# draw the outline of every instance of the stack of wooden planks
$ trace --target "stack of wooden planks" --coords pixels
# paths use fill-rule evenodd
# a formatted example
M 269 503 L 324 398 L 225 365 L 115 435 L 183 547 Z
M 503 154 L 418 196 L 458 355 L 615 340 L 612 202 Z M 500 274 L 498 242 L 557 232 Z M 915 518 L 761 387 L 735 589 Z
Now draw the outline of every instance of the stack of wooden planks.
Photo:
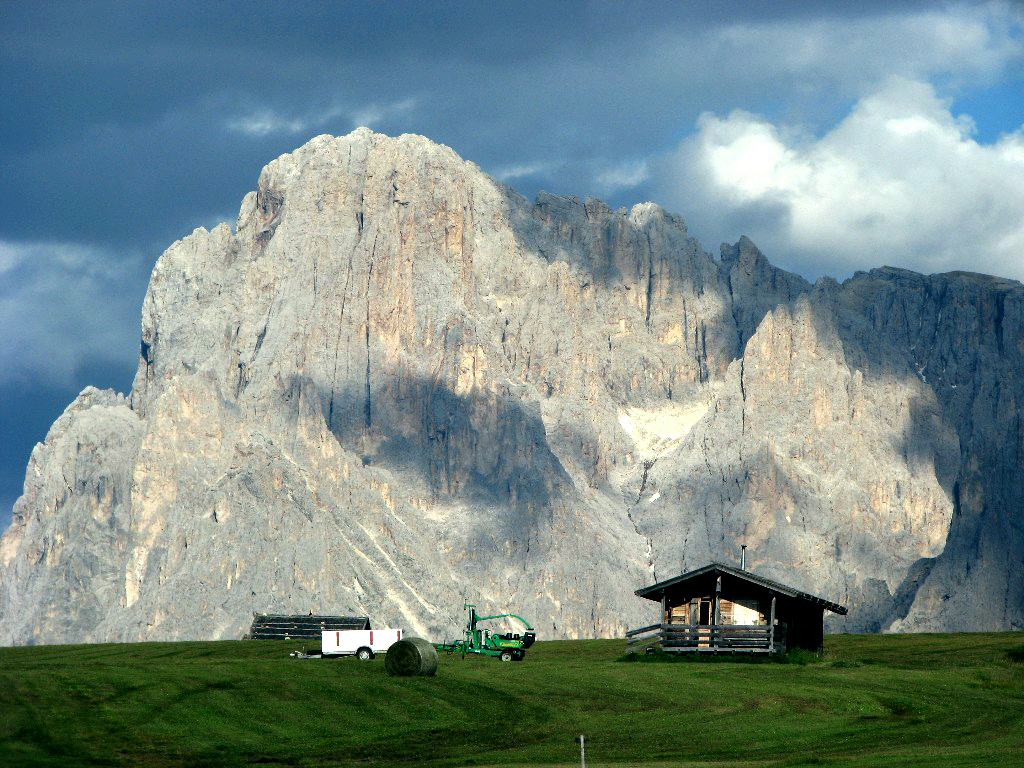
M 260 614 L 254 613 L 248 639 L 292 639 L 299 638 L 321 640 L 321 631 L 348 630 L 361 630 L 370 629 L 369 617 L 363 616 L 351 617 L 337 616 Z

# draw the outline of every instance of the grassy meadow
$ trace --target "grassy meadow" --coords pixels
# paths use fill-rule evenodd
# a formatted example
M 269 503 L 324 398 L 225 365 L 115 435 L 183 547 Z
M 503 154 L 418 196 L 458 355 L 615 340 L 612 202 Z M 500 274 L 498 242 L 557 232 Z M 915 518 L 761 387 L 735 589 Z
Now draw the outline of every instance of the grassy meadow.
M 622 640 L 538 642 L 522 663 L 502 663 L 488 658 L 441 655 L 436 678 L 387 677 L 381 657 L 365 664 L 352 659 L 300 660 L 287 656 L 301 641 L 240 641 L 0 648 L 0 766 L 373 766 L 580 766 L 577 734 L 587 735 L 586 766 L 731 766 L 1024 766 L 1024 633 L 860 636 L 828 636 L 823 658 L 761 663 L 722 661 L 656 663 L 623 661 Z

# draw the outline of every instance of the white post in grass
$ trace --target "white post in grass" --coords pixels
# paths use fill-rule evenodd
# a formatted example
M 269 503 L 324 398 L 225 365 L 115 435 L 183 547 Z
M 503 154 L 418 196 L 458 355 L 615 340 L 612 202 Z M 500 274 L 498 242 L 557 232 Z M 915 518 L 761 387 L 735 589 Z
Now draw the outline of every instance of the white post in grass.
M 575 739 L 575 740 L 580 746 L 581 764 L 581 768 L 585 768 L 585 738 L 582 734 Z

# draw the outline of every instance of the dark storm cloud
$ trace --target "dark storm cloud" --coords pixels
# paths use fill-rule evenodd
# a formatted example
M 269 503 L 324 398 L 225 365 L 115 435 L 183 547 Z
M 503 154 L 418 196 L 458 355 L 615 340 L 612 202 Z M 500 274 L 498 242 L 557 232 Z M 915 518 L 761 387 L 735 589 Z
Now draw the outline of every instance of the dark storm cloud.
M 625 145 L 669 147 L 703 110 L 731 110 L 740 91 L 746 108 L 771 115 L 776 97 L 758 96 L 743 74 L 728 82 L 733 65 L 713 59 L 705 35 L 741 12 L 746 23 L 805 14 L 800 4 L 787 4 L 783 12 L 738 4 L 641 4 L 641 12 L 622 3 L 434 4 L 410 3 L 253 5 L 249 3 L 206 4 L 41 3 L 5 9 L 2 62 L 0 97 L 12 118 L 2 122 L 0 137 L 6 180 L 0 193 L 5 237 L 79 239 L 119 244 L 147 237 L 162 242 L 171 227 L 221 209 L 249 188 L 261 164 L 319 132 L 347 133 L 360 116 L 394 103 L 412 102 L 416 108 L 375 121 L 375 129 L 419 132 L 450 145 L 486 168 L 522 161 L 543 161 L 560 173 L 537 179 L 562 190 L 586 193 L 595 158 L 621 155 Z M 230 126 L 261 117 L 298 130 L 232 131 Z

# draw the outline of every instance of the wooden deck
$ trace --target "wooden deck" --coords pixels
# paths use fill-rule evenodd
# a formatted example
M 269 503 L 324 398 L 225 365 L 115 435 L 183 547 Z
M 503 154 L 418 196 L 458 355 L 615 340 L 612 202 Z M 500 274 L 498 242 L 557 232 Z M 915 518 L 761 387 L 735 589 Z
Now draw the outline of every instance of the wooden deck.
M 688 652 L 703 653 L 782 653 L 786 651 L 785 628 L 780 626 L 750 625 L 695 625 L 656 624 L 627 632 L 626 637 L 627 652 L 645 652 L 660 648 L 665 652 L 680 653 Z

